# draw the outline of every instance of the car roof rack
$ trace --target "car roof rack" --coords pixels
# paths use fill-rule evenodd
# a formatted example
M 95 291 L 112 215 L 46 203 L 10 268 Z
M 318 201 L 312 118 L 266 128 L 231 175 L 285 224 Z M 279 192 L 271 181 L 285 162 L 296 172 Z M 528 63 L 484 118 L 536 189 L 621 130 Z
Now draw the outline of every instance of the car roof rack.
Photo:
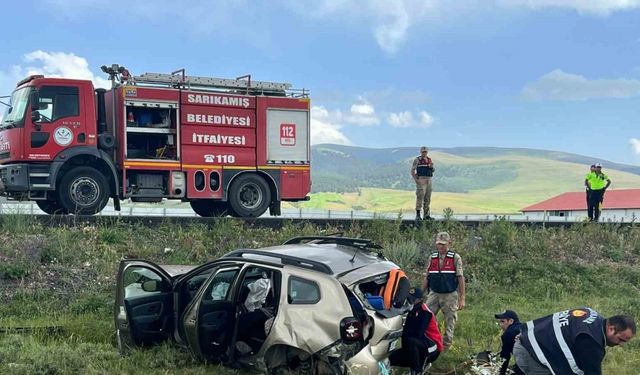
M 375 249 L 379 250 L 384 248 L 383 247 L 368 239 L 356 238 L 329 236 L 297 236 L 299 237 L 294 237 L 284 242 L 284 245 L 298 244 L 312 242 L 318 244 L 334 244 L 355 247 L 364 250 L 370 250 Z
M 318 271 L 326 274 L 333 275 L 333 270 L 327 265 L 317 261 L 300 258 L 269 251 L 253 250 L 244 249 L 246 250 L 236 250 L 224 255 L 223 258 L 239 258 L 248 259 L 243 257 L 245 254 L 262 256 L 280 259 L 281 264 L 286 265 L 291 265 L 307 269 Z

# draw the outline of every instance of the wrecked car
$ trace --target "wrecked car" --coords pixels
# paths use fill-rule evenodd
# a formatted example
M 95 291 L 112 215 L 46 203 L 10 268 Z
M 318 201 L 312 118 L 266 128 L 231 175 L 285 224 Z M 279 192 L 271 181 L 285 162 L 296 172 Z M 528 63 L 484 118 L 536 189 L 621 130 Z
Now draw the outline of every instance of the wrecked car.
M 162 266 L 140 259 L 121 260 L 118 273 L 114 314 L 119 349 L 123 354 L 133 347 L 149 346 L 171 340 L 188 349 L 194 357 L 206 362 L 219 363 L 237 368 L 250 367 L 268 374 L 377 374 L 389 368 L 388 355 L 398 346 L 402 333 L 403 318 L 408 310 L 406 300 L 410 286 L 408 280 L 399 267 L 379 253 L 380 247 L 369 240 L 327 236 L 294 237 L 280 246 L 232 251 L 218 259 L 199 266 Z

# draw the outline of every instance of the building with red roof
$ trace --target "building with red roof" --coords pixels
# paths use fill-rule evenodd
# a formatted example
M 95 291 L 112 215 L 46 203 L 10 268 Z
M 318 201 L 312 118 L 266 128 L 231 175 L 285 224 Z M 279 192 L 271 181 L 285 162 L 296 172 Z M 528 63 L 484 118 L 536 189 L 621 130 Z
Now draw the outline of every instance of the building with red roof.
M 587 217 L 587 208 L 586 195 L 584 191 L 581 192 L 567 192 L 538 203 L 526 207 L 521 210 L 531 220 L 541 220 L 547 217 L 566 217 L 572 221 L 578 221 Z M 640 189 L 621 189 L 617 190 L 609 190 L 605 193 L 600 220 L 623 221 L 640 220 Z

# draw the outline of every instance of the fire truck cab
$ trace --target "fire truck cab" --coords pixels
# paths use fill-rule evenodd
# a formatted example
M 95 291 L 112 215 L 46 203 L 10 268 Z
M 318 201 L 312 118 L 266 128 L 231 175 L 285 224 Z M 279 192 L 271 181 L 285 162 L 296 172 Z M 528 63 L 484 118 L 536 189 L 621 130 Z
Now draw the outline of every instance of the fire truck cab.
M 290 84 L 254 81 L 248 76 L 233 79 L 187 76 L 184 69 L 169 74 L 147 73 L 133 77 L 123 66 L 101 67 L 113 82 L 111 90 L 95 89 L 91 81 L 45 77 L 41 75 L 30 76 L 18 83 L 0 125 L 0 193 L 10 199 L 35 201 L 42 210 L 50 214 L 94 214 L 100 212 L 112 197 L 116 211 L 120 209 L 120 201 L 127 199 L 136 202 L 160 202 L 166 199 L 178 199 L 189 203 L 197 214 L 205 217 L 230 215 L 242 217 L 260 217 L 268 208 L 271 215 L 280 215 L 280 202 L 307 200 L 310 189 L 310 102 L 307 90 L 292 90 Z

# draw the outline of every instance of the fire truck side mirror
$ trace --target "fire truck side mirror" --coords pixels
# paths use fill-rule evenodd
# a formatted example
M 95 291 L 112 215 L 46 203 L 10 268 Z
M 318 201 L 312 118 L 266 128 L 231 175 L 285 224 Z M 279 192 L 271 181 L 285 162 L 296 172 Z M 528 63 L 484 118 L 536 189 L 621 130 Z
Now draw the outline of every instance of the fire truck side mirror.
M 31 118 L 32 122 L 39 122 L 41 120 L 41 116 L 38 110 L 33 110 L 31 114 Z
M 30 94 L 30 98 L 29 98 L 32 111 L 36 111 L 40 109 L 39 94 L 39 93 L 37 89 L 33 89 Z

